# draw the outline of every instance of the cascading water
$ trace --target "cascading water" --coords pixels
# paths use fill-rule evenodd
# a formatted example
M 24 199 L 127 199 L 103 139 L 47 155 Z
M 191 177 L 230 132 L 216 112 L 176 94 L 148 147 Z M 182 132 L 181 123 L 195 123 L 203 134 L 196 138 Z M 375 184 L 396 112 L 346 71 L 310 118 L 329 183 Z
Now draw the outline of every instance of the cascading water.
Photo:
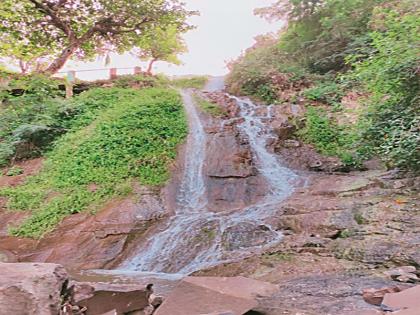
M 186 147 L 185 172 L 178 197 L 178 205 L 175 215 L 168 221 L 164 229 L 151 237 L 138 250 L 137 254 L 124 263 L 120 269 L 151 272 L 179 273 L 186 274 L 215 265 L 222 262 L 243 257 L 278 242 L 282 237 L 281 233 L 275 231 L 264 221 L 273 213 L 280 202 L 290 195 L 293 190 L 293 182 L 297 179 L 297 175 L 289 169 L 281 165 L 276 156 L 267 149 L 267 142 L 271 135 L 271 131 L 263 121 L 271 117 L 271 111 L 267 109 L 267 114 L 263 116 L 257 116 L 258 106 L 247 99 L 241 99 L 231 96 L 236 101 L 240 108 L 240 115 L 244 121 L 238 126 L 241 132 L 248 140 L 255 159 L 257 169 L 266 180 L 270 188 L 266 196 L 258 203 L 238 211 L 221 212 L 217 213 L 211 212 L 207 209 L 205 182 L 203 172 L 203 167 L 205 159 L 206 135 L 193 101 L 189 92 L 183 92 L 183 97 L 189 120 L 190 132 Z M 251 233 L 256 241 L 250 244 L 244 235 Z

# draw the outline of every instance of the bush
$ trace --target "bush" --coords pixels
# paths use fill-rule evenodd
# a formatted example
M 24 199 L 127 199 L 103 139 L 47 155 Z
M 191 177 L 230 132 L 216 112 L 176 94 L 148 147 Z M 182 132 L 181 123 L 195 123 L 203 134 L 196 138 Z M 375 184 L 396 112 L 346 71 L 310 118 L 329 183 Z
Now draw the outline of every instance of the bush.
M 396 167 L 416 171 L 420 171 L 420 153 L 418 149 L 420 145 L 420 108 L 419 103 L 420 87 L 418 74 L 419 50 L 414 43 L 418 42 L 418 35 L 420 31 L 420 23 L 418 17 L 419 9 L 414 5 L 414 1 L 407 0 L 399 2 L 395 2 L 391 5 L 377 8 L 371 23 L 373 28 L 369 35 L 372 39 L 370 53 L 353 55 L 348 58 L 354 67 L 354 71 L 348 75 L 359 82 L 370 94 L 364 117 L 363 144 L 386 161 L 389 167 Z
M 136 75 L 122 75 L 118 76 L 114 81 L 113 79 L 113 84 L 115 87 L 126 88 L 138 88 L 159 87 L 164 87 L 168 85 L 169 81 L 167 77 L 160 75 L 155 76 L 140 74 Z
M 1 105 L 0 106 L 0 166 L 6 165 L 12 157 L 21 158 L 39 155 L 42 150 L 58 135 L 62 134 L 63 131 L 57 123 L 57 118 L 62 108 L 63 102 L 63 93 L 59 88 L 59 81 L 40 75 L 26 76 L 14 74 L 9 74 L 3 77 L 3 83 L 0 88 Z
M 340 102 L 345 93 L 340 85 L 334 82 L 329 81 L 323 82 L 311 88 L 304 90 L 303 94 L 307 99 L 315 101 L 319 101 L 331 105 L 335 105 Z
M 128 193 L 131 181 L 138 180 L 144 185 L 161 185 L 168 179 L 168 165 L 176 157 L 176 147 L 187 135 L 187 127 L 180 96 L 174 91 L 166 89 L 151 89 L 141 90 L 99 89 L 86 93 L 76 100 L 77 108 L 82 108 L 82 102 L 86 103 L 86 108 L 91 109 L 103 108 L 94 119 L 88 109 L 78 116 L 75 131 L 69 132 L 56 142 L 52 151 L 48 153 L 43 169 L 39 174 L 29 178 L 24 185 L 13 188 L 7 188 L 0 191 L 0 195 L 8 198 L 7 207 L 11 210 L 20 210 L 31 211 L 33 215 L 20 226 L 11 230 L 14 235 L 30 237 L 39 237 L 54 228 L 65 216 L 89 209 L 93 210 L 111 197 Z M 101 93 L 104 97 L 104 105 L 99 105 Z M 107 102 L 113 99 L 119 99 L 118 102 Z M 85 129 L 80 127 L 90 122 Z
M 193 76 L 195 77 L 181 78 L 176 78 L 171 80 L 171 84 L 175 87 L 180 88 L 190 88 L 203 89 L 206 84 L 208 80 L 208 76 Z
M 305 127 L 298 132 L 298 135 L 306 142 L 314 145 L 318 152 L 325 155 L 334 156 L 338 156 L 346 166 L 350 166 L 354 167 L 359 165 L 361 159 L 355 149 L 355 146 L 358 140 L 358 134 L 352 130 L 338 125 L 331 119 L 330 119 L 325 111 L 316 107 L 309 107 L 306 114 L 306 120 Z
M 216 117 L 220 117 L 224 115 L 225 111 L 218 105 L 211 102 L 196 94 L 194 94 L 194 99 L 195 101 L 201 109 L 204 112 Z

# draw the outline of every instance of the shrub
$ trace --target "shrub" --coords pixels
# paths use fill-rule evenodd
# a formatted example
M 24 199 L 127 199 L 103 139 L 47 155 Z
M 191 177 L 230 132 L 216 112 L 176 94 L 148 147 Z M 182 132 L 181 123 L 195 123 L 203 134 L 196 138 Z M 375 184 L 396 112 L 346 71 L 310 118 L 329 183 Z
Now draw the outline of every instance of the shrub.
M 370 94 L 364 117 L 363 143 L 373 153 L 379 154 L 387 163 L 389 167 L 397 167 L 416 171 L 420 171 L 420 153 L 418 149 L 420 145 L 420 113 L 419 98 L 420 86 L 418 78 L 419 50 L 415 45 L 420 31 L 419 12 L 413 1 L 406 0 L 382 7 L 377 7 L 371 23 L 374 30 L 368 34 L 371 38 L 371 49 L 368 54 L 363 51 L 358 54 L 350 56 L 347 60 L 354 66 L 354 70 L 349 76 L 359 82 Z
M 306 120 L 305 127 L 298 132 L 298 134 L 305 142 L 313 144 L 319 153 L 331 156 L 338 156 L 346 166 L 357 167 L 360 163 L 360 158 L 355 149 L 358 139 L 358 134 L 354 130 L 337 125 L 332 119 L 330 119 L 325 111 L 316 107 L 309 107 L 306 114 Z
M 195 77 L 177 78 L 171 80 L 171 85 L 178 88 L 190 88 L 203 89 L 206 84 L 208 80 L 208 76 L 193 76 Z
M 196 94 L 194 94 L 194 100 L 203 111 L 213 116 L 218 117 L 222 116 L 226 113 L 225 112 L 220 106 L 211 102 Z
M 54 228 L 65 216 L 89 209 L 93 210 L 111 197 L 129 192 L 127 188 L 132 180 L 139 180 L 142 185 L 160 185 L 168 179 L 168 165 L 175 158 L 177 145 L 184 139 L 187 133 L 187 127 L 180 96 L 174 91 L 166 89 L 151 89 L 141 90 L 99 89 L 88 92 L 77 100 L 77 108 L 82 108 L 83 101 L 90 110 L 103 108 L 94 119 L 88 109 L 78 116 L 75 131 L 69 132 L 56 141 L 52 150 L 48 154 L 42 171 L 37 175 L 30 177 L 24 185 L 13 188 L 7 188 L 0 191 L 0 195 L 8 198 L 8 209 L 13 210 L 30 210 L 33 214 L 21 226 L 10 230 L 16 236 L 39 237 Z M 98 105 L 101 93 L 104 97 L 104 105 Z M 106 103 L 119 98 L 119 102 Z M 82 125 L 88 126 L 82 129 Z

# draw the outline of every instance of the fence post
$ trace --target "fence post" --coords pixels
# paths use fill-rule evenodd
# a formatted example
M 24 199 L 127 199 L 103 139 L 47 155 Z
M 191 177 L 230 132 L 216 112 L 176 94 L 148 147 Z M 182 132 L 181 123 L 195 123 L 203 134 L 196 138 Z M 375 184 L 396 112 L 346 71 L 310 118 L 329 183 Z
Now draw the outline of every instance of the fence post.
M 134 68 L 134 74 L 136 75 L 141 74 L 141 67 L 137 66 L 135 67 Z
M 117 78 L 117 69 L 115 68 L 110 68 L 109 74 L 109 78 L 112 80 Z
M 71 98 L 73 95 L 73 83 L 76 79 L 76 72 L 72 70 L 71 70 L 67 72 L 67 77 L 65 80 L 66 98 Z

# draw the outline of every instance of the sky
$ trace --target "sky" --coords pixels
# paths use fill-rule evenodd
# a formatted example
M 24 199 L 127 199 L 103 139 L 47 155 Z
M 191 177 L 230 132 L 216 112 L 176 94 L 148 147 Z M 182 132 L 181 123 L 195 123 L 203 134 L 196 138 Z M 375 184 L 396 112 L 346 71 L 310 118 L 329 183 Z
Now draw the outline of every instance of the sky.
M 154 73 L 164 73 L 168 75 L 185 75 L 194 74 L 223 75 L 227 73 L 226 62 L 236 58 L 254 43 L 254 37 L 258 35 L 277 31 L 280 27 L 280 23 L 270 23 L 253 15 L 253 9 L 271 4 L 275 0 L 184 0 L 189 10 L 196 10 L 200 12 L 200 16 L 191 17 L 189 22 L 197 27 L 197 28 L 185 34 L 184 38 L 189 49 L 188 53 L 181 55 L 182 65 L 178 66 L 161 62 L 157 62 L 154 68 Z M 85 70 L 115 67 L 119 68 L 132 67 L 139 65 L 145 67 L 144 63 L 128 54 L 121 55 L 111 55 L 111 63 L 106 67 L 103 59 L 92 62 L 83 62 L 69 61 L 61 71 L 74 70 Z M 108 77 L 108 71 L 81 72 L 76 74 L 77 78 L 88 80 Z M 119 74 L 131 73 L 133 70 L 118 70 Z

